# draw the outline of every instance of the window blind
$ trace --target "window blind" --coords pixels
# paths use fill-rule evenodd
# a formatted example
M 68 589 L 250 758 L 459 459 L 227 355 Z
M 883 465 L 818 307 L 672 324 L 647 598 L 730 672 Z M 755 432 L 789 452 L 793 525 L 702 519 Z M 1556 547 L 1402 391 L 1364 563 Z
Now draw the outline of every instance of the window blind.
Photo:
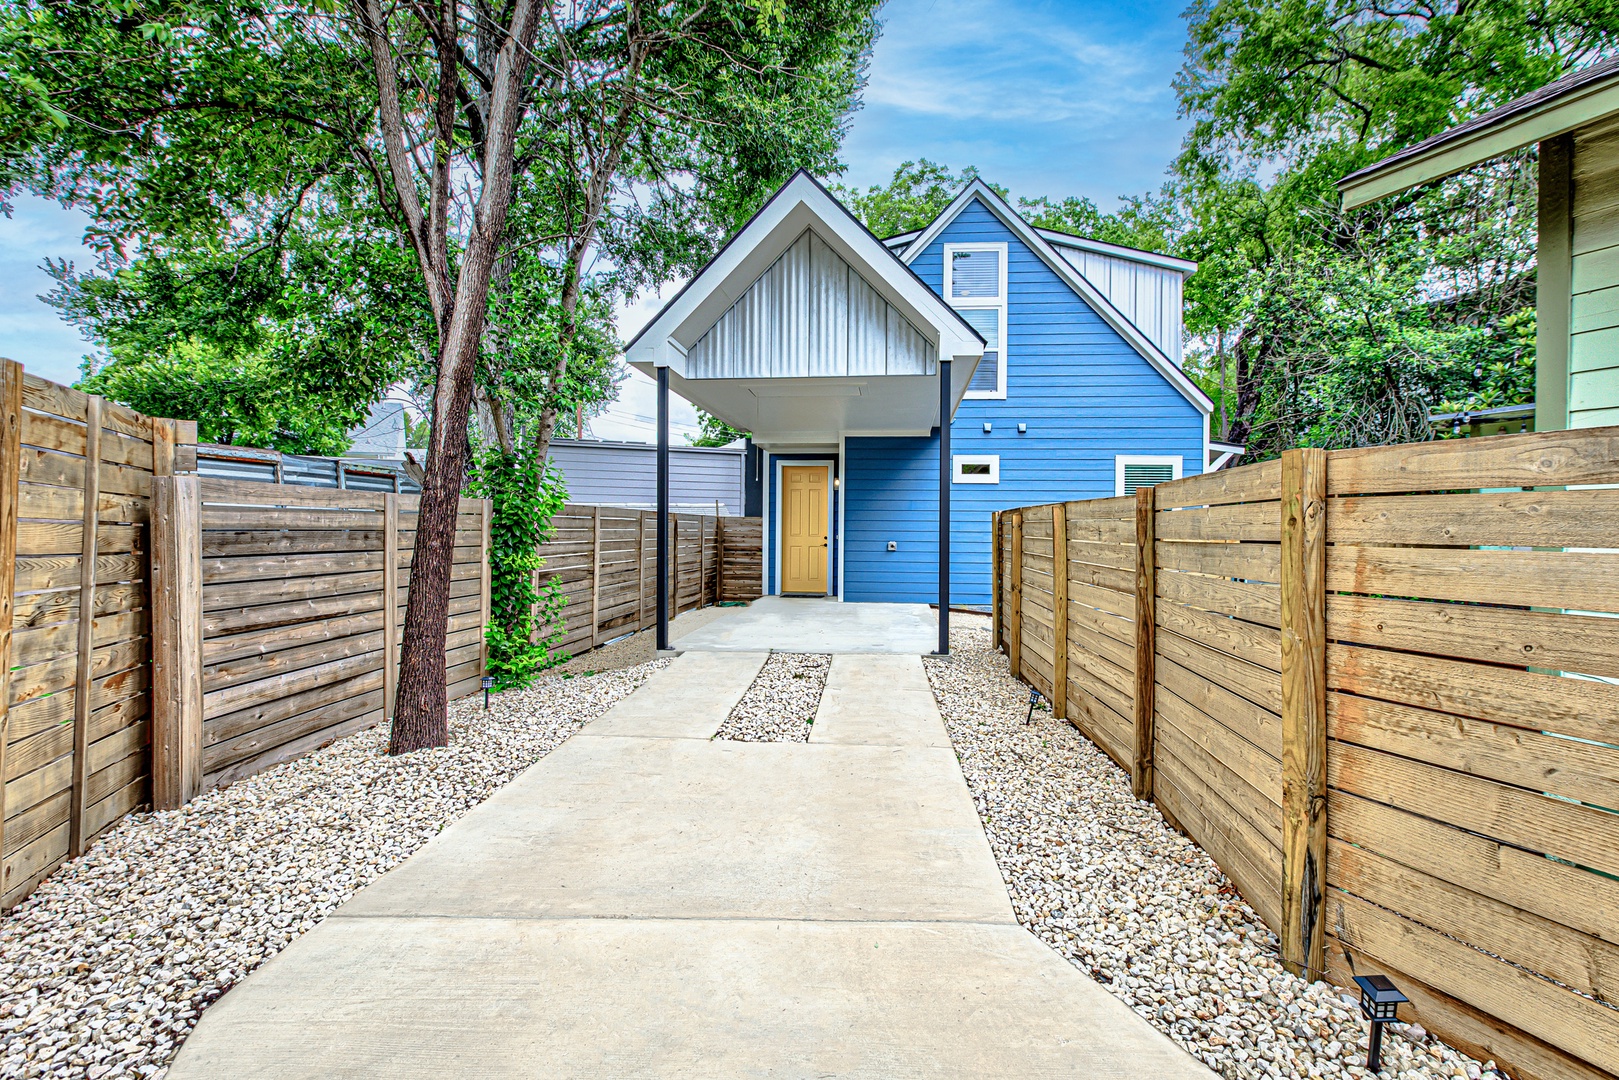
M 991 299 L 1001 297 L 1000 253 L 994 250 L 970 250 L 951 252 L 951 300 L 982 298 Z

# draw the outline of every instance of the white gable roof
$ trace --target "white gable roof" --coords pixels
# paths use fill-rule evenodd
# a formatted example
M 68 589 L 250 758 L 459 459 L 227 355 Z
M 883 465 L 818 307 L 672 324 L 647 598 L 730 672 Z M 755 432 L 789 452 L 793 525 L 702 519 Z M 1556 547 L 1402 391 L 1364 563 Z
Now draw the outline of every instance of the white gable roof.
M 952 372 L 953 381 L 968 379 L 984 349 L 983 339 L 923 281 L 846 211 L 820 184 L 802 170 L 777 192 L 699 273 L 633 338 L 626 350 L 627 362 L 646 372 L 665 365 L 683 378 L 695 375 L 687 356 L 789 251 L 812 234 L 811 248 L 829 263 L 834 260 L 859 278 L 863 301 L 882 304 L 923 340 L 936 356 L 965 361 Z M 761 368 L 755 376 L 793 377 L 787 357 L 780 372 Z M 775 363 L 772 357 L 761 354 L 761 363 Z
M 1080 270 L 1088 255 L 1099 256 L 1110 262 L 1127 261 L 1160 266 L 1181 279 L 1195 269 L 1195 263 L 1032 227 L 982 180 L 974 180 L 922 231 L 891 237 L 884 242 L 894 249 L 903 245 L 902 259 L 909 265 L 939 237 L 940 233 L 976 199 L 988 209 L 1185 397 L 1206 416 L 1212 412 L 1212 402 L 1182 370 L 1177 360 L 1178 347 L 1171 351 L 1153 337 L 1166 337 L 1168 331 L 1150 335 L 1127 316 L 1120 306 Z M 1121 273 L 1119 289 L 1133 288 L 1138 284 Z

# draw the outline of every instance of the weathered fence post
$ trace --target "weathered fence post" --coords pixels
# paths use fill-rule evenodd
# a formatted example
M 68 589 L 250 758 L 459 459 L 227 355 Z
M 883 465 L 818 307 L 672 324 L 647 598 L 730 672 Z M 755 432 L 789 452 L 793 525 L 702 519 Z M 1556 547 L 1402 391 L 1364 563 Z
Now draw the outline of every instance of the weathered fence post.
M 78 614 L 78 634 L 73 711 L 74 732 L 69 815 L 69 858 L 77 858 L 84 850 L 84 814 L 87 801 L 89 770 L 88 766 L 92 696 L 96 571 L 100 490 L 101 434 L 101 399 L 92 395 L 86 403 L 84 474 L 82 485 L 82 535 Z
M 151 577 L 153 677 L 152 682 L 152 769 L 153 807 L 159 810 L 176 809 L 200 792 L 202 779 L 202 717 L 203 713 L 199 480 L 194 476 L 153 476 L 151 505 Z
M 1136 523 L 1136 577 L 1135 614 L 1136 630 L 1133 715 L 1134 745 L 1131 766 L 1132 793 L 1137 799 L 1152 800 L 1154 791 L 1156 614 L 1155 609 L 1155 526 L 1156 488 L 1147 486 L 1137 488 L 1135 495 Z
M 601 560 L 602 508 L 598 505 L 593 509 L 591 548 L 591 629 L 590 646 L 594 647 L 599 644 L 601 621 L 599 612 L 600 594 Z
M 1002 512 L 996 510 L 992 515 L 992 581 L 991 604 L 992 628 L 992 649 L 1004 652 L 1005 646 L 1002 638 L 1003 628 L 1003 615 L 1002 580 L 1004 555 L 1003 551 Z
M 399 533 L 398 494 L 384 494 L 383 535 L 383 672 L 384 694 L 383 708 L 385 720 L 391 722 L 394 712 L 397 690 L 399 653 L 398 594 Z
M 1326 880 L 1326 704 L 1325 637 L 1326 451 L 1318 449 L 1285 450 L 1282 460 L 1281 601 L 1283 828 L 1282 925 L 1280 935 L 1284 966 L 1294 974 L 1314 979 L 1324 975 L 1324 888 Z
M 479 641 L 480 647 L 480 675 L 488 675 L 489 667 L 488 625 L 492 622 L 492 569 L 491 565 L 493 500 L 485 497 L 482 501 L 482 518 L 480 572 L 480 603 L 482 630 Z
M 12 633 L 21 453 L 21 435 L 24 375 L 22 366 L 14 361 L 0 358 L 0 857 L 4 852 L 6 745 L 9 741 L 9 709 Z M 10 887 L 10 881 L 0 882 L 0 894 Z
M 1065 506 L 1060 502 L 1052 506 L 1053 536 L 1054 638 L 1052 705 L 1054 718 L 1067 719 L 1068 619 L 1068 569 Z
M 1008 638 L 1008 650 L 1009 670 L 1014 679 L 1021 679 L 1022 605 L 1023 512 L 1019 510 L 1012 513 L 1012 542 L 1010 554 L 1010 628 Z
M 638 531 L 636 551 L 637 555 L 637 629 L 644 629 L 647 625 L 645 606 L 646 562 L 646 511 L 637 510 L 637 527 Z

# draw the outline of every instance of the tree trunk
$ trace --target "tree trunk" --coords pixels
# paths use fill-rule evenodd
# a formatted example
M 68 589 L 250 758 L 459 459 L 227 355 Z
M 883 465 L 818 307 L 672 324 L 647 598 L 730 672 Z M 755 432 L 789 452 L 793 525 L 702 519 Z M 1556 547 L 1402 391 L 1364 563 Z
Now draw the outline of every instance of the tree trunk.
M 496 62 L 480 197 L 474 212 L 473 227 L 461 263 L 450 313 L 442 331 L 429 454 L 420 503 L 389 753 L 396 754 L 447 744 L 446 624 L 458 502 L 466 464 L 468 425 L 476 366 L 488 305 L 490 281 L 499 252 L 512 199 L 514 142 L 524 112 L 523 83 L 536 35 L 538 0 L 522 0 L 513 9 L 511 25 Z

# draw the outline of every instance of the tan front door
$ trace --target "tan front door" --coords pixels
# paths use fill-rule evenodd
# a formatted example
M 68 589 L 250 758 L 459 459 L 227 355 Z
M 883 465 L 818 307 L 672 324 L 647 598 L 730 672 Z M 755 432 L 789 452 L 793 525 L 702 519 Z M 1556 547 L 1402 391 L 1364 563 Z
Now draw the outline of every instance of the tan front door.
M 782 542 L 783 566 L 782 592 L 786 594 L 826 595 L 828 588 L 829 524 L 829 469 L 824 465 L 802 466 L 783 465 L 782 470 L 783 507 Z

